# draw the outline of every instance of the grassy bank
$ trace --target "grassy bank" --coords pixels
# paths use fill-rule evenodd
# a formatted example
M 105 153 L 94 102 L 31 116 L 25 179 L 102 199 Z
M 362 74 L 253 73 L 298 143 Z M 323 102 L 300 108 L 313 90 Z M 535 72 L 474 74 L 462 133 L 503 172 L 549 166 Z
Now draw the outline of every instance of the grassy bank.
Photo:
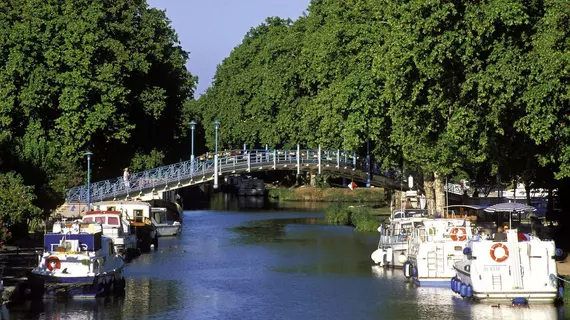
M 360 206 L 359 207 L 334 204 L 328 207 L 325 212 L 326 219 L 329 224 L 338 225 L 349 225 L 354 227 L 358 231 L 371 232 L 375 232 L 384 218 L 378 215 L 378 210 L 372 208 Z
M 302 188 L 288 189 L 281 188 L 269 190 L 269 198 L 278 199 L 281 201 L 311 201 L 334 202 L 344 202 L 363 203 L 367 202 L 382 203 L 386 203 L 385 194 L 383 188 L 358 188 L 354 190 L 351 190 L 347 188 L 323 188 L 301 187 Z

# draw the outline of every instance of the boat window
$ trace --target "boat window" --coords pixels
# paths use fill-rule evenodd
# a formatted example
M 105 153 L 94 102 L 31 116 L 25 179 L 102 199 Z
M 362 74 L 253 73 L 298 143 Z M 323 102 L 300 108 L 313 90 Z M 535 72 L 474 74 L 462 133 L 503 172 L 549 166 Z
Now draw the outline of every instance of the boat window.
M 105 224 L 105 217 L 95 217 L 95 222 L 103 224 Z
M 161 218 L 161 213 L 159 212 L 155 212 L 154 214 L 154 218 L 159 224 L 162 223 Z
M 118 217 L 108 217 L 107 220 L 109 225 L 119 225 L 119 221 Z
M 87 223 L 91 223 L 93 222 L 93 218 L 91 217 L 84 217 L 83 220 L 83 222 Z
M 107 211 L 116 211 L 115 207 L 113 206 L 109 207 L 107 207 Z
M 139 209 L 138 210 L 134 210 L 135 221 L 138 222 L 143 222 L 143 210 Z

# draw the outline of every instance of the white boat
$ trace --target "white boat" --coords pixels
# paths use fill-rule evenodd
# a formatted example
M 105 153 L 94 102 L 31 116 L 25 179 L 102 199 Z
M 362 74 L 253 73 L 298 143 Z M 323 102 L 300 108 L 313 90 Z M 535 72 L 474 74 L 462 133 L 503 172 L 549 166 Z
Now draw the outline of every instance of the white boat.
M 463 259 L 463 251 L 471 237 L 471 226 L 470 221 L 457 219 L 431 219 L 422 221 L 423 226 L 415 229 L 413 234 L 409 239 L 408 261 L 405 262 L 403 267 L 404 275 L 420 285 L 433 285 L 437 286 L 448 285 L 451 278 L 455 276 L 454 263 Z
M 175 236 L 181 233 L 182 229 L 182 220 L 183 212 L 181 204 L 167 200 L 159 199 L 149 200 L 151 207 L 151 215 L 154 226 L 155 225 L 159 237 L 171 236 Z
M 107 295 L 113 293 L 122 293 L 125 287 L 125 280 L 123 275 L 124 261 L 116 254 L 112 240 L 102 235 L 102 227 L 91 224 L 82 224 L 76 221 L 72 223 L 66 223 L 65 227 L 70 230 L 65 233 L 61 225 L 55 227 L 53 233 L 44 234 L 44 252 L 39 259 L 39 265 L 30 272 L 29 283 L 32 297 L 53 297 L 62 296 L 76 298 L 90 298 Z
M 514 230 L 507 230 L 507 242 L 496 242 L 489 240 L 472 241 L 465 250 L 466 254 L 464 259 L 455 263 L 456 276 L 451 282 L 453 291 L 464 297 L 472 298 L 479 301 L 498 301 L 505 300 L 515 303 L 522 304 L 540 302 L 552 303 L 557 297 L 559 291 L 558 280 L 550 275 L 557 275 L 557 267 L 554 257 L 556 251 L 554 241 L 544 241 L 532 236 L 525 236 Z
M 115 246 L 115 251 L 127 257 L 132 257 L 138 255 L 136 234 L 134 232 L 130 227 L 130 223 L 120 211 L 89 211 L 82 219 L 83 224 L 92 223 L 101 225 L 103 234 L 105 236 L 112 239 Z
M 429 219 L 419 211 L 415 210 L 400 210 L 393 213 L 389 224 L 384 227 L 383 225 L 379 227 L 380 237 L 377 249 L 371 255 L 371 259 L 380 266 L 401 268 L 408 259 L 408 237 L 414 232 L 415 228 L 422 226 L 422 221 Z
M 152 244 L 156 250 L 158 247 L 158 234 L 156 225 L 157 223 L 151 217 L 151 206 L 148 202 L 142 201 L 103 201 L 94 204 L 96 209 L 102 211 L 119 211 L 128 221 L 136 236 L 137 242 L 137 248 L 142 252 L 149 252 Z

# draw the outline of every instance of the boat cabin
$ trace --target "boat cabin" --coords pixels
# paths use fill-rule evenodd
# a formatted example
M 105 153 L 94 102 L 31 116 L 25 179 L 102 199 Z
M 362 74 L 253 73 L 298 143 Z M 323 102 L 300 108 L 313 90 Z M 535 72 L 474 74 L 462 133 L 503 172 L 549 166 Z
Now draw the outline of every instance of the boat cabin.
M 150 224 L 151 212 L 151 206 L 149 203 L 142 201 L 105 201 L 94 204 L 96 208 L 101 211 L 116 211 L 122 213 L 126 219 L 132 222 L 139 223 L 145 223 Z

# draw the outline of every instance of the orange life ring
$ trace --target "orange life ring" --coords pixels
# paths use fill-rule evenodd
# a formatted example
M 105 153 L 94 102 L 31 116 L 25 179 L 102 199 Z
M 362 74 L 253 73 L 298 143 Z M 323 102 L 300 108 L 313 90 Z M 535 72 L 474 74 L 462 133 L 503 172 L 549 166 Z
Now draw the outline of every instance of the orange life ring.
M 49 256 L 46 260 L 46 264 L 48 269 L 51 271 L 52 271 L 55 269 L 60 269 L 61 267 L 61 263 L 58 257 L 56 256 Z
M 450 234 L 450 238 L 454 241 L 465 241 L 467 238 L 467 233 L 465 228 L 460 228 L 454 227 L 456 228 L 452 228 Z
M 507 246 L 502 243 L 497 243 L 493 245 L 490 250 L 490 255 L 493 260 L 497 262 L 502 262 L 506 260 L 509 256 L 509 251 Z M 499 248 L 502 248 L 504 251 L 504 255 L 501 257 L 497 257 L 495 253 L 495 250 Z

